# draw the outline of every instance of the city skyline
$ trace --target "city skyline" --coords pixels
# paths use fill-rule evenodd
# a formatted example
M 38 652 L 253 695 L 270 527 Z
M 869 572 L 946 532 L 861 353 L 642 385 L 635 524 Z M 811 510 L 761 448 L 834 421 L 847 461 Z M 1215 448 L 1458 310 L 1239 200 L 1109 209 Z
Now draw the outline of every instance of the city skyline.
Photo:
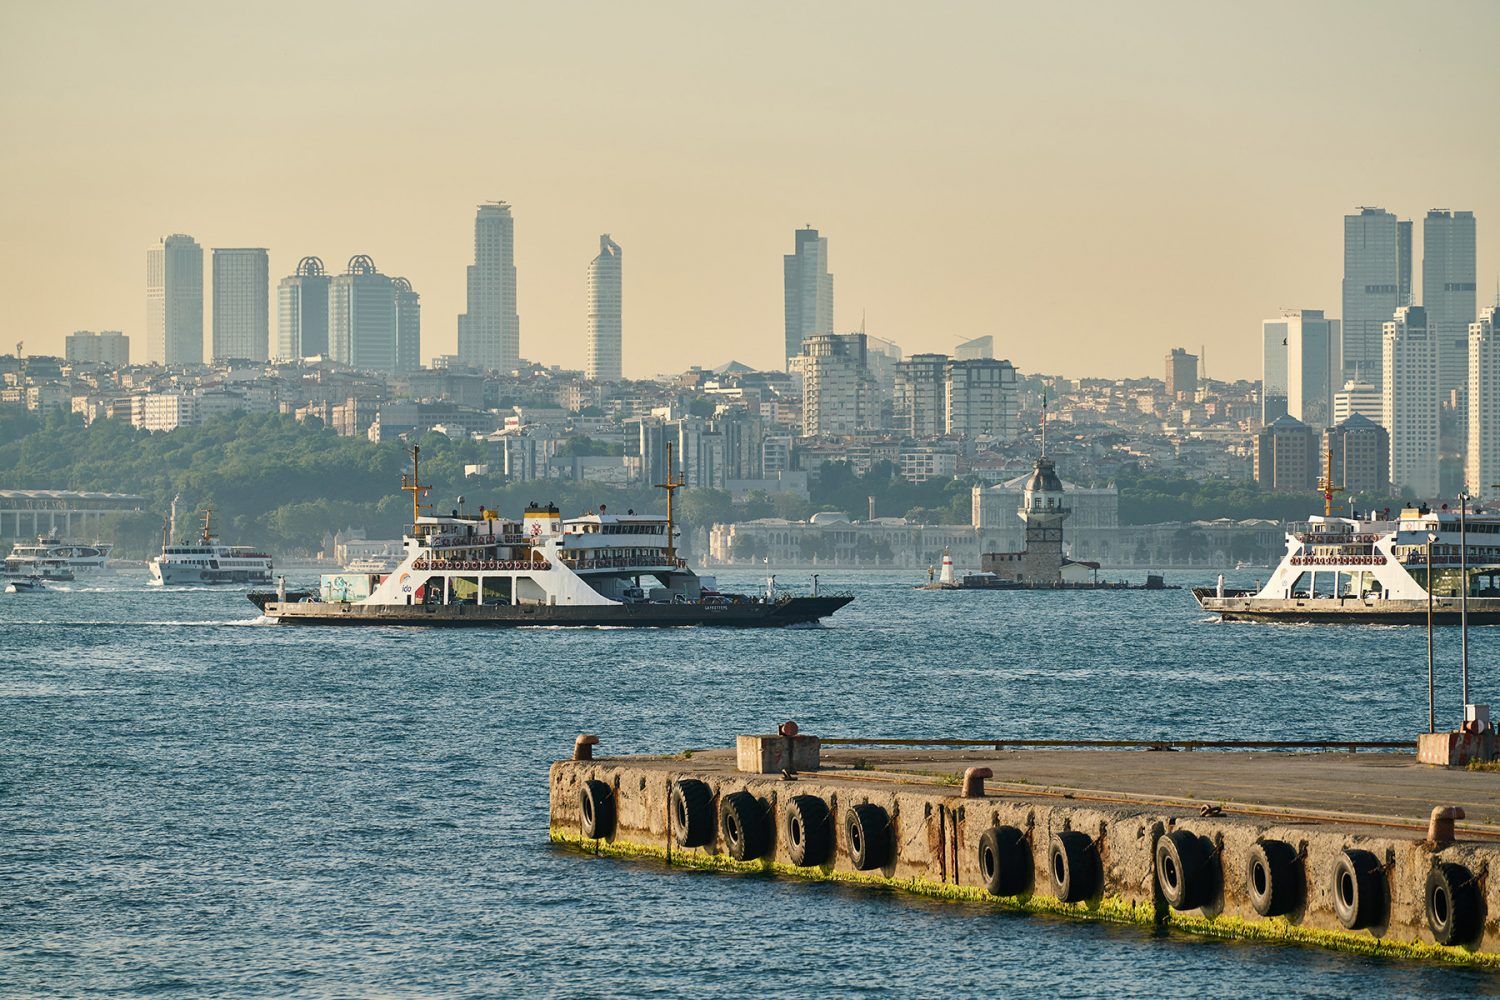
M 789 231 L 809 220 L 834 241 L 839 288 L 833 330 L 866 329 L 915 353 L 950 350 L 956 341 L 989 334 L 1020 369 L 1069 375 L 1151 375 L 1170 346 L 1206 347 L 1209 376 L 1255 378 L 1260 368 L 1256 329 L 1288 305 L 1339 313 L 1340 215 L 1370 203 L 1415 220 L 1437 205 L 1473 211 L 1479 220 L 1477 305 L 1493 300 L 1500 196 L 1490 179 L 1499 141 L 1481 126 L 1493 109 L 1494 77 L 1435 24 L 1415 23 L 1396 5 L 1320 7 L 1291 38 L 1270 17 L 1237 19 L 1226 42 L 1227 12 L 1178 18 L 1171 34 L 1125 13 L 999 12 L 954 4 L 936 17 L 974 27 L 939 44 L 911 46 L 906 17 L 872 14 L 853 40 L 836 6 L 799 21 L 789 6 L 728 23 L 747 44 L 725 56 L 694 21 L 597 8 L 583 33 L 557 31 L 558 14 L 508 11 L 507 31 L 537 40 L 502 67 L 457 57 L 503 15 L 476 7 L 474 30 L 402 37 L 403 58 L 337 123 L 302 91 L 330 74 L 361 78 L 367 51 L 397 44 L 394 28 L 362 26 L 346 54 L 309 41 L 334 31 L 335 13 L 308 11 L 308 41 L 287 42 L 279 76 L 247 69 L 274 37 L 275 16 L 234 24 L 245 44 L 213 55 L 183 40 L 187 18 L 134 18 L 100 5 L 77 25 L 21 8 L 5 15 L 15 50 L 5 66 L 0 121 L 35 140 L 9 151 L 0 208 L 9 222 L 0 287 L 13 307 L 9 341 L 57 354 L 73 329 L 119 329 L 146 345 L 138 252 L 165 232 L 190 232 L 202 246 L 269 246 L 272 275 L 288 275 L 306 254 L 398 260 L 426 301 L 425 357 L 455 353 L 474 203 L 501 197 L 517 207 L 516 259 L 528 359 L 580 368 L 586 352 L 578 272 L 602 230 L 631 245 L 633 341 L 624 373 L 631 377 L 736 359 L 763 368 L 780 367 L 784 302 L 778 265 Z M 990 21 L 1029 42 L 1026 58 L 992 67 L 976 51 Z M 658 50 L 687 59 L 701 86 L 653 103 L 665 81 L 651 63 Z M 160 97 L 187 75 L 210 73 L 227 84 L 211 96 L 189 94 L 162 120 Z M 484 92 L 510 95 L 503 142 L 473 132 Z M 875 69 L 883 57 L 909 48 L 923 86 L 907 94 Z M 1311 130 L 1340 155 L 1292 161 L 1276 145 Z M 624 68 L 608 95 L 588 89 L 584 68 L 624 52 Z M 1399 34 L 1409 56 L 1376 75 L 1361 54 Z M 397 112 L 421 134 L 411 153 L 391 149 L 384 124 Z M 1500 15 L 1482 5 L 1453 5 L 1452 16 L 1482 34 Z M 587 89 L 593 114 L 562 124 L 549 112 Z M 1361 148 L 1389 120 L 1412 122 L 1404 143 Z M 1110 332 L 1080 330 L 1078 311 L 1111 316 Z M 519 85 L 541 71 L 559 90 L 550 98 Z M 1297 65 L 1296 83 L 1268 83 L 1267 70 Z M 762 99 L 707 114 L 751 87 Z M 1046 73 L 1065 50 L 1076 79 Z M 110 89 L 125 71 L 141 82 L 128 96 Z M 811 65 L 777 56 L 793 48 L 817 51 Z M 764 104 L 794 109 L 770 123 L 754 109 Z M 1168 289 L 1187 298 L 1163 313 L 1158 299 Z M 1039 94 L 1027 87 L 1038 71 L 1049 81 Z M 727 236 L 702 253 L 707 231 Z M 275 161 L 259 152 L 276 135 Z M 69 88 L 47 86 L 66 70 Z

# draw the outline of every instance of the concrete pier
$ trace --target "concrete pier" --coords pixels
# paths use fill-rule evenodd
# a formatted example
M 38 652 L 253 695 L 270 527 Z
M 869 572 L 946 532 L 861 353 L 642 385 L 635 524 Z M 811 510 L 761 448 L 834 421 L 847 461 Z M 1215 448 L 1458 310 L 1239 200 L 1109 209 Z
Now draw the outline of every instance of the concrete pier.
M 592 853 L 661 858 L 675 864 L 890 886 L 930 896 L 985 902 L 1005 908 L 1138 923 L 1215 936 L 1301 942 L 1346 950 L 1500 968 L 1500 879 L 1500 795 L 1500 773 L 1430 768 L 1405 753 L 944 749 L 822 747 L 815 768 L 789 775 L 754 773 L 754 762 L 775 755 L 742 747 L 665 756 L 571 760 L 554 764 L 549 777 L 552 841 Z

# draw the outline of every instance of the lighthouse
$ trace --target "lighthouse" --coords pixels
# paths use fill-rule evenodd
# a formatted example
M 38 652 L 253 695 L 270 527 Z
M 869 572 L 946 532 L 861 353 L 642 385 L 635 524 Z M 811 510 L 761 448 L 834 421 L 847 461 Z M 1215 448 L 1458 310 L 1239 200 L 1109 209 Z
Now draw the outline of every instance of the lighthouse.
M 1025 524 L 1025 546 L 1022 563 L 1022 578 L 1032 583 L 1044 586 L 1062 583 L 1063 551 L 1063 524 L 1070 513 L 1065 492 L 1052 460 L 1042 453 L 1038 458 L 1033 472 L 1024 485 L 1018 515 Z

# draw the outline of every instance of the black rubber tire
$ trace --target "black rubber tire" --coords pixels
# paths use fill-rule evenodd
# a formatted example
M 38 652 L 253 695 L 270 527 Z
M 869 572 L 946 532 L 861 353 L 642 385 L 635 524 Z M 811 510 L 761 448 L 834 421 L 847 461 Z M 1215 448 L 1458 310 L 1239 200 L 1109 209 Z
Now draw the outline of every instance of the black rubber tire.
M 1262 917 L 1281 916 L 1290 913 L 1300 905 L 1305 891 L 1304 876 L 1296 850 L 1287 842 L 1276 840 L 1262 840 L 1253 845 L 1248 855 L 1246 869 L 1246 890 L 1253 908 Z
M 678 845 L 684 847 L 702 847 L 712 842 L 714 830 L 714 820 L 712 808 L 712 791 L 705 782 L 695 779 L 681 779 L 674 783 L 670 806 L 674 837 Z
M 1383 873 L 1378 858 L 1369 851 L 1351 848 L 1344 850 L 1335 865 L 1332 888 L 1335 913 L 1343 927 L 1353 930 L 1374 926 L 1382 921 L 1386 905 Z
M 770 822 L 767 807 L 750 792 L 741 790 L 721 797 L 719 809 L 720 834 L 725 850 L 734 861 L 750 861 L 762 857 L 769 849 L 771 837 Z
M 1092 840 L 1088 835 L 1078 831 L 1064 831 L 1052 835 L 1049 846 L 1049 872 L 1053 893 L 1060 901 L 1070 903 L 1081 902 L 1097 894 L 1101 879 L 1098 855 Z
M 581 823 L 583 836 L 590 839 L 603 839 L 612 836 L 615 830 L 616 816 L 614 792 L 611 786 L 604 782 L 596 779 L 591 779 L 580 785 L 580 807 L 582 819 Z
M 1427 878 L 1424 896 L 1427 921 L 1437 943 L 1444 945 L 1463 945 L 1473 941 L 1479 928 L 1480 902 L 1474 876 L 1466 867 L 1455 863 L 1439 863 L 1432 868 Z
M 821 798 L 811 795 L 798 795 L 789 800 L 786 812 L 786 838 L 787 852 L 792 864 L 799 867 L 816 867 L 825 864 L 831 855 L 833 846 L 833 829 L 829 807 Z
M 995 896 L 1013 896 L 1023 893 L 1030 887 L 1033 876 L 1033 865 L 1030 847 L 1023 832 L 1012 826 L 993 826 L 981 835 L 978 846 L 978 870 L 987 891 Z
M 1191 910 L 1203 906 L 1212 898 L 1215 882 L 1211 864 L 1212 852 L 1201 837 L 1185 830 L 1178 829 L 1165 834 L 1158 839 L 1155 854 L 1156 879 L 1158 887 L 1169 906 L 1178 911 Z
M 882 868 L 889 863 L 891 854 L 891 824 L 886 810 L 873 804 L 861 804 L 853 807 L 846 812 L 844 827 L 849 857 L 855 869 L 864 871 Z

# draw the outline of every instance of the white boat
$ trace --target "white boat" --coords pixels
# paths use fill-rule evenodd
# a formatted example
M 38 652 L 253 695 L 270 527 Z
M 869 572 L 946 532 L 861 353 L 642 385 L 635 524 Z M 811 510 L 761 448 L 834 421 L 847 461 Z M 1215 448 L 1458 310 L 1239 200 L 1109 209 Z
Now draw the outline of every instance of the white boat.
M 223 544 L 213 532 L 211 526 L 212 510 L 204 510 L 202 531 L 195 541 L 184 544 L 165 543 L 160 554 L 149 561 L 148 565 L 153 583 L 157 585 L 179 585 L 262 584 L 272 582 L 272 557 L 250 547 Z M 175 525 L 175 499 L 171 524 Z M 167 539 L 171 538 L 172 528 L 168 527 Z
M 399 566 L 402 560 L 400 556 L 390 557 L 365 557 L 352 560 L 345 566 L 345 573 L 366 574 L 387 574 Z
M 1383 512 L 1344 517 L 1326 514 L 1309 518 L 1305 531 L 1287 533 L 1285 556 L 1259 590 L 1226 590 L 1221 586 L 1193 590 L 1200 606 L 1230 620 L 1394 623 L 1413 624 L 1426 622 L 1430 597 L 1433 619 L 1440 623 L 1458 623 L 1465 589 L 1470 624 L 1500 624 L 1500 511 L 1479 508 L 1466 510 L 1422 506 L 1402 509 L 1394 518 Z
M 36 543 L 16 543 L 5 560 L 4 571 L 7 575 L 35 575 L 47 579 L 72 579 L 76 574 L 98 572 L 106 567 L 113 544 L 105 542 L 80 543 L 49 536 L 38 536 Z M 58 573 L 65 569 L 66 574 Z
M 28 593 L 42 591 L 46 589 L 42 579 L 36 575 L 8 578 L 4 588 L 5 593 Z

